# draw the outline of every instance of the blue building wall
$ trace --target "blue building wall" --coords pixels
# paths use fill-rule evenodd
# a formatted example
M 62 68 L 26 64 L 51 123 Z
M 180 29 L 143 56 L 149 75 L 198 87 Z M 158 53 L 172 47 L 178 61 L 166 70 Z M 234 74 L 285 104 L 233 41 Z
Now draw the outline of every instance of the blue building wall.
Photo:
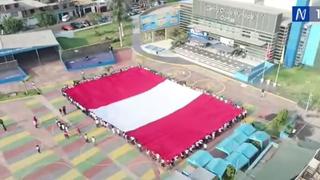
M 302 30 L 304 23 L 302 22 L 293 22 L 291 26 L 289 37 L 287 43 L 287 48 L 285 54 L 284 61 L 284 65 L 289 68 L 293 67 L 295 63 L 297 51 L 299 43 Z M 309 0 L 297 0 L 296 6 L 308 6 L 309 4 Z
M 320 49 L 320 24 L 316 23 L 314 24 L 312 24 L 311 29 L 308 36 L 307 45 L 306 45 L 304 54 L 302 64 L 309 66 L 314 66 L 317 60 L 319 53 Z

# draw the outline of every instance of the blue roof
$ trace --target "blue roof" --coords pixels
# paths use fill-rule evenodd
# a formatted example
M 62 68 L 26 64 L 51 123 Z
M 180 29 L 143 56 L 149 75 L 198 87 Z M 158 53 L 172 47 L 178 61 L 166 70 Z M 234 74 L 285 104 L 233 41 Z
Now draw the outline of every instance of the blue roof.
M 240 132 L 238 131 L 242 132 L 248 136 L 252 135 L 256 130 L 251 124 L 244 123 L 246 124 L 242 124 L 236 129 L 235 130 L 236 132 Z
M 232 138 L 233 139 L 240 144 L 241 144 L 248 140 L 249 138 L 248 136 L 241 131 L 234 131 L 233 134 L 228 138 Z
M 225 139 L 216 146 L 216 150 L 217 149 L 229 155 L 237 148 L 240 144 L 232 138 L 229 137 Z
M 209 163 L 213 158 L 211 154 L 208 151 L 201 150 L 197 151 L 197 152 L 187 159 L 187 162 L 197 167 L 203 167 Z
M 244 143 L 239 146 L 241 147 L 239 147 L 234 151 L 241 153 L 249 159 L 250 159 L 259 151 L 255 146 L 250 143 Z
M 222 178 L 222 177 L 227 168 L 230 163 L 229 164 L 226 160 L 219 158 L 215 158 L 213 159 L 206 165 L 205 169 L 206 169 L 211 172 L 218 176 L 221 180 Z
M 264 141 L 270 140 L 270 135 L 263 131 L 258 131 L 256 132 L 249 137 L 249 139 L 260 142 L 261 143 L 266 142 Z
M 241 153 L 237 152 L 233 152 L 233 153 L 229 155 L 226 159 L 236 170 L 238 170 L 245 166 L 245 165 L 249 163 L 249 159 L 246 157 Z

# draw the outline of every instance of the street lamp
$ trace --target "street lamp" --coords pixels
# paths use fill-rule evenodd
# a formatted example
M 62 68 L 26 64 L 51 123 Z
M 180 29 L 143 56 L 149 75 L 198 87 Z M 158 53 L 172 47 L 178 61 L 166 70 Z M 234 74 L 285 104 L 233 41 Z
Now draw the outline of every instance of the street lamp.
M 278 78 L 281 66 L 281 65 L 283 62 L 284 56 L 285 46 L 283 46 L 282 54 L 281 57 L 280 62 L 279 62 L 277 71 L 275 81 L 273 84 L 274 87 L 278 86 L 277 85 Z
M 313 97 L 312 92 L 310 92 L 309 95 L 306 108 L 305 111 L 307 112 L 309 108 L 310 104 L 312 100 L 312 95 Z
M 269 56 L 270 50 L 270 44 L 268 41 L 267 45 L 267 49 L 264 60 L 263 72 L 261 80 L 261 83 L 265 82 L 264 81 L 265 76 L 266 62 Z

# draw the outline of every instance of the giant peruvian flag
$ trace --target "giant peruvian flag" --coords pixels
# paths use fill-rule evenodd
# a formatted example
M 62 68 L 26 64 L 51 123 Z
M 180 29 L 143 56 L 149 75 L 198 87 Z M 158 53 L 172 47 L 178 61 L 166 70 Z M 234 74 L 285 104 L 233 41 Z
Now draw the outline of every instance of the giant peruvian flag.
M 161 77 L 141 68 L 130 68 L 132 69 L 99 79 L 86 82 L 69 89 L 65 90 L 66 94 L 81 105 L 92 112 L 99 117 L 123 131 L 128 135 L 134 137 L 136 141 L 146 148 L 158 154 L 165 160 L 171 160 L 182 152 L 191 147 L 195 142 L 216 131 L 241 113 L 241 109 L 236 108 L 230 104 L 219 100 L 213 97 L 180 85 Z

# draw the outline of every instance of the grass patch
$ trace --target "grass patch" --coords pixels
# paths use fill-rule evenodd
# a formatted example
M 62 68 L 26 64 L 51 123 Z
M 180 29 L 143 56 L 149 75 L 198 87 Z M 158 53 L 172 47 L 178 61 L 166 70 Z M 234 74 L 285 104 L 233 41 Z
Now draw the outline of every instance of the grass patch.
M 103 25 L 80 31 L 76 32 L 75 33 L 74 38 L 58 37 L 57 39 L 60 44 L 64 50 L 69 49 L 75 48 L 88 45 L 104 42 L 108 39 L 112 41 L 112 46 L 115 48 L 119 48 L 120 46 L 119 38 L 118 33 L 118 26 L 115 22 L 111 24 Z M 132 25 L 131 21 L 128 21 L 123 23 L 124 33 L 125 35 L 123 39 L 123 47 L 126 47 L 131 46 L 132 42 Z
M 14 99 L 25 97 L 31 96 L 38 95 L 37 91 L 33 89 L 32 90 L 28 90 L 27 93 L 27 95 L 25 91 L 21 92 L 23 91 L 16 92 L 6 93 L 0 93 L 0 101 L 2 101 Z
M 320 78 L 319 74 L 320 70 L 315 68 L 297 67 L 289 69 L 282 68 L 280 71 L 278 81 L 279 86 L 277 92 L 281 96 L 288 98 L 299 103 L 300 101 L 301 106 L 304 107 L 308 98 L 310 91 L 313 95 L 313 103 L 314 107 L 320 108 L 320 101 L 316 102 L 320 97 Z M 267 79 L 275 80 L 276 74 L 276 68 L 271 73 L 267 75 Z

